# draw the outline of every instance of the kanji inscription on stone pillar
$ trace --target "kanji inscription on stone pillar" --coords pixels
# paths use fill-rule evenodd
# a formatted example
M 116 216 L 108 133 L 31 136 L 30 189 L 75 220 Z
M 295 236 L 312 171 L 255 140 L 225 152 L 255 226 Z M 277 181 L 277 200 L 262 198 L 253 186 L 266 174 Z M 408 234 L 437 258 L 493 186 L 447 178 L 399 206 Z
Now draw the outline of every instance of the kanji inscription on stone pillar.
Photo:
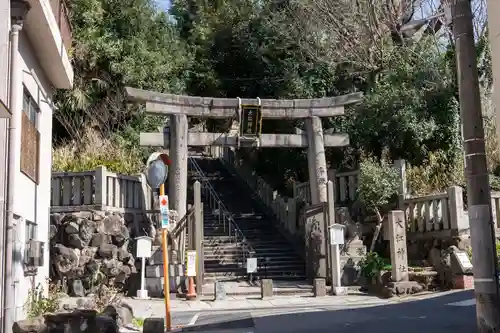
M 392 276 L 393 282 L 408 281 L 408 263 L 407 254 L 406 231 L 406 226 L 405 215 L 403 211 L 391 211 L 388 217 L 389 237 L 391 254 Z

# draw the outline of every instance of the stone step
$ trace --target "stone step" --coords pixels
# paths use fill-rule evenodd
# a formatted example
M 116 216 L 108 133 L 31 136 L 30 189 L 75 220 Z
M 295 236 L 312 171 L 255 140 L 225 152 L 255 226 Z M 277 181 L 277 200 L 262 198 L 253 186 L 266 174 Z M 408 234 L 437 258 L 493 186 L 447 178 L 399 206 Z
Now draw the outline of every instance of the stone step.
M 297 260 L 297 257 L 291 254 L 287 253 L 281 253 L 277 252 L 279 253 L 267 253 L 267 255 L 261 256 L 253 256 L 259 259 L 257 260 L 263 260 L 263 258 L 270 258 L 270 260 L 287 260 L 299 262 L 299 260 Z M 215 258 L 227 258 L 225 259 L 236 258 L 240 256 L 241 256 L 242 252 L 228 253 L 219 253 L 212 251 L 204 251 L 204 258 L 205 260 L 209 260 Z
M 272 252 L 281 252 L 296 253 L 288 249 L 283 247 L 277 246 L 273 246 L 273 244 L 260 244 L 250 243 L 249 245 L 251 246 L 254 251 L 265 252 L 267 251 Z M 226 243 L 228 244 L 204 244 L 204 248 L 217 248 L 227 250 L 235 249 L 239 249 L 243 247 L 242 245 L 238 244 Z
M 254 249 L 254 257 L 261 258 L 265 257 L 282 256 L 289 256 L 297 258 L 297 261 L 301 261 L 294 254 L 280 249 L 275 251 L 270 250 L 262 251 L 255 251 Z M 204 248 L 204 254 L 207 255 L 226 254 L 230 255 L 243 253 L 243 252 L 247 250 L 242 248 L 236 249 L 232 249 L 230 250 L 226 249 L 208 248 Z
M 250 235 L 257 234 L 266 234 L 270 236 L 274 236 L 279 235 L 279 231 L 275 229 L 268 227 L 262 227 L 258 226 L 246 228 L 242 228 L 241 226 L 237 226 L 242 233 Z M 204 231 L 217 230 L 229 230 L 229 229 L 233 230 L 234 228 L 232 225 L 230 229 L 226 224 L 225 228 L 223 225 L 212 224 L 214 225 L 205 225 L 204 227 Z
M 271 270 L 269 269 L 266 271 L 263 269 L 256 272 L 252 274 L 253 276 L 284 277 L 305 277 L 306 275 L 305 270 L 290 270 L 286 271 L 280 270 Z M 205 269 L 205 276 L 211 275 L 220 276 L 220 275 L 225 276 L 247 276 L 246 268 L 236 268 L 234 269 L 224 268 L 220 270 Z
M 217 274 L 211 273 L 205 275 L 205 283 L 212 283 L 216 281 L 225 281 L 244 280 L 248 280 L 248 275 L 244 272 L 240 274 L 236 274 L 233 272 L 229 272 L 225 273 L 215 273 Z M 275 275 L 271 273 L 267 275 L 263 273 L 252 274 L 254 280 L 257 279 L 268 278 L 274 281 L 278 281 L 282 280 L 289 281 L 302 281 L 307 280 L 306 274 L 299 275 L 299 274 L 292 276 Z
M 226 260 L 217 259 L 209 260 L 205 260 L 205 267 L 220 267 L 224 266 L 231 267 L 232 264 L 236 267 L 242 267 L 240 266 L 246 267 L 246 260 L 242 257 L 238 258 L 233 258 Z M 271 260 L 267 265 L 268 268 L 278 268 L 282 269 L 284 267 L 292 269 L 304 269 L 304 264 L 296 261 L 297 260 Z M 263 260 L 258 262 L 258 267 L 262 268 L 266 267 Z
M 242 261 L 224 262 L 219 262 L 213 261 L 211 262 L 206 262 L 204 266 L 207 271 L 234 270 L 232 269 L 246 268 L 246 262 Z M 267 271 L 299 271 L 305 269 L 303 264 L 291 262 L 287 263 L 286 262 L 282 263 L 278 263 L 270 263 L 267 267 Z M 259 265 L 257 270 L 265 270 L 266 265 Z
M 292 279 L 294 275 L 301 279 L 305 279 L 305 266 L 301 257 L 295 253 L 290 245 L 275 227 L 276 223 L 274 217 L 264 214 L 250 192 L 217 160 L 210 161 L 201 159 L 199 163 L 225 207 L 232 215 L 234 222 L 242 232 L 248 243 L 253 248 L 260 264 L 263 258 L 269 258 L 268 275 L 272 274 L 275 278 Z M 235 243 L 234 239 L 223 236 L 228 233 L 230 227 L 227 223 L 224 230 L 224 220 L 220 217 L 217 204 L 210 206 L 208 201 L 205 197 L 203 201 L 204 209 L 204 254 L 207 278 L 211 276 L 218 279 L 229 279 L 240 276 L 246 276 L 246 267 L 243 267 L 244 250 L 241 244 Z M 264 275 L 263 266 L 258 274 Z
M 254 245 L 262 245 L 262 246 L 266 245 L 275 244 L 277 248 L 283 246 L 286 250 L 288 247 L 288 243 L 284 240 L 260 239 L 262 240 L 256 239 L 251 239 L 246 237 L 246 242 L 253 246 Z M 215 236 L 213 237 L 205 237 L 203 241 L 206 245 L 215 244 L 220 244 L 225 246 L 233 243 L 236 241 L 234 237 L 228 236 Z

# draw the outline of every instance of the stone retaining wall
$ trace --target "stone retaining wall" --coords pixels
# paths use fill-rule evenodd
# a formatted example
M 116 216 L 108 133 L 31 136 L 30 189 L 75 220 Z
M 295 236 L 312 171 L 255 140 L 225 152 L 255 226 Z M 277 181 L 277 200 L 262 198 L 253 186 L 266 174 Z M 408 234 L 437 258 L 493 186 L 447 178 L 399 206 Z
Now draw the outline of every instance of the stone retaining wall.
M 63 288 L 67 288 L 69 294 L 75 296 L 84 296 L 95 291 L 100 283 L 127 289 L 130 278 L 137 270 L 134 247 L 133 239 L 138 236 L 148 234 L 154 237 L 156 233 L 152 224 L 146 217 L 129 214 L 124 214 L 102 211 L 82 211 L 67 213 L 51 213 L 50 238 L 51 272 L 51 279 L 62 284 Z

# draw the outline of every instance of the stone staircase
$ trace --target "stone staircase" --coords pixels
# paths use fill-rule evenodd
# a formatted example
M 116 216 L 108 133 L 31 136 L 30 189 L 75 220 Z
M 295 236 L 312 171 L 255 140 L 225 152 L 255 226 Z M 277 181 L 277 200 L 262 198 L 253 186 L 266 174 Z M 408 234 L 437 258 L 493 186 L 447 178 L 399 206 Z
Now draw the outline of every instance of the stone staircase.
M 219 160 L 208 158 L 196 158 L 197 162 L 223 204 L 255 253 L 258 263 L 258 271 L 253 277 L 262 278 L 268 277 L 277 280 L 306 280 L 305 262 L 274 226 L 273 217 L 265 215 L 258 203 L 254 201 L 250 192 L 237 177 L 228 171 Z M 210 204 L 209 198 L 203 197 L 204 207 L 204 242 L 205 274 L 206 280 L 225 280 L 246 277 L 246 261 L 244 257 L 245 251 L 229 234 L 230 223 L 220 216 L 217 204 Z M 191 174 L 193 182 L 199 175 Z

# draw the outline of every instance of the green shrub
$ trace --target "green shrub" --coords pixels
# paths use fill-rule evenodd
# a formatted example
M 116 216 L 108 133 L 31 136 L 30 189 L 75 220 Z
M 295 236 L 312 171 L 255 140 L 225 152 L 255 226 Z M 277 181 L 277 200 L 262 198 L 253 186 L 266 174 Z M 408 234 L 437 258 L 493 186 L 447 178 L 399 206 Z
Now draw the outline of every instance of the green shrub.
M 142 318 L 134 317 L 132 320 L 132 324 L 137 327 L 143 327 L 144 325 L 144 319 Z
M 28 294 L 28 300 L 25 306 L 27 313 L 28 318 L 33 318 L 41 316 L 48 313 L 53 313 L 59 310 L 60 305 L 60 301 L 62 296 L 61 290 L 55 285 L 49 283 L 49 288 L 46 296 L 45 291 L 42 285 L 40 284 L 35 288 L 30 290 Z
M 379 256 L 377 252 L 371 252 L 367 253 L 365 257 L 361 259 L 358 265 L 360 268 L 360 274 L 364 277 L 370 279 L 376 276 L 386 265 L 386 263 L 383 258 Z
M 359 199 L 365 204 L 367 208 L 377 215 L 377 224 L 369 251 L 372 252 L 378 239 L 382 225 L 383 220 L 390 202 L 397 196 L 401 179 L 394 168 L 383 161 L 379 163 L 375 160 L 371 158 L 367 158 L 360 163 L 359 185 L 357 190 Z
M 497 241 L 496 244 L 497 263 L 497 266 L 500 270 L 500 241 Z M 467 252 L 468 255 L 471 261 L 472 261 L 472 255 L 473 257 L 472 248 L 469 248 Z
M 441 151 L 429 153 L 427 160 L 422 165 L 407 168 L 406 174 L 408 185 L 411 191 L 410 195 L 427 195 L 435 193 L 445 192 L 448 187 L 453 186 L 462 186 L 465 184 L 463 160 L 463 154 L 457 153 L 454 157 Z
M 103 138 L 97 133 L 88 131 L 81 142 L 72 141 L 64 143 L 53 149 L 52 168 L 53 172 L 76 172 L 94 170 L 100 166 L 104 166 L 110 171 L 123 174 L 132 175 L 137 174 L 143 170 L 144 164 L 140 149 L 127 147 L 118 141 Z

